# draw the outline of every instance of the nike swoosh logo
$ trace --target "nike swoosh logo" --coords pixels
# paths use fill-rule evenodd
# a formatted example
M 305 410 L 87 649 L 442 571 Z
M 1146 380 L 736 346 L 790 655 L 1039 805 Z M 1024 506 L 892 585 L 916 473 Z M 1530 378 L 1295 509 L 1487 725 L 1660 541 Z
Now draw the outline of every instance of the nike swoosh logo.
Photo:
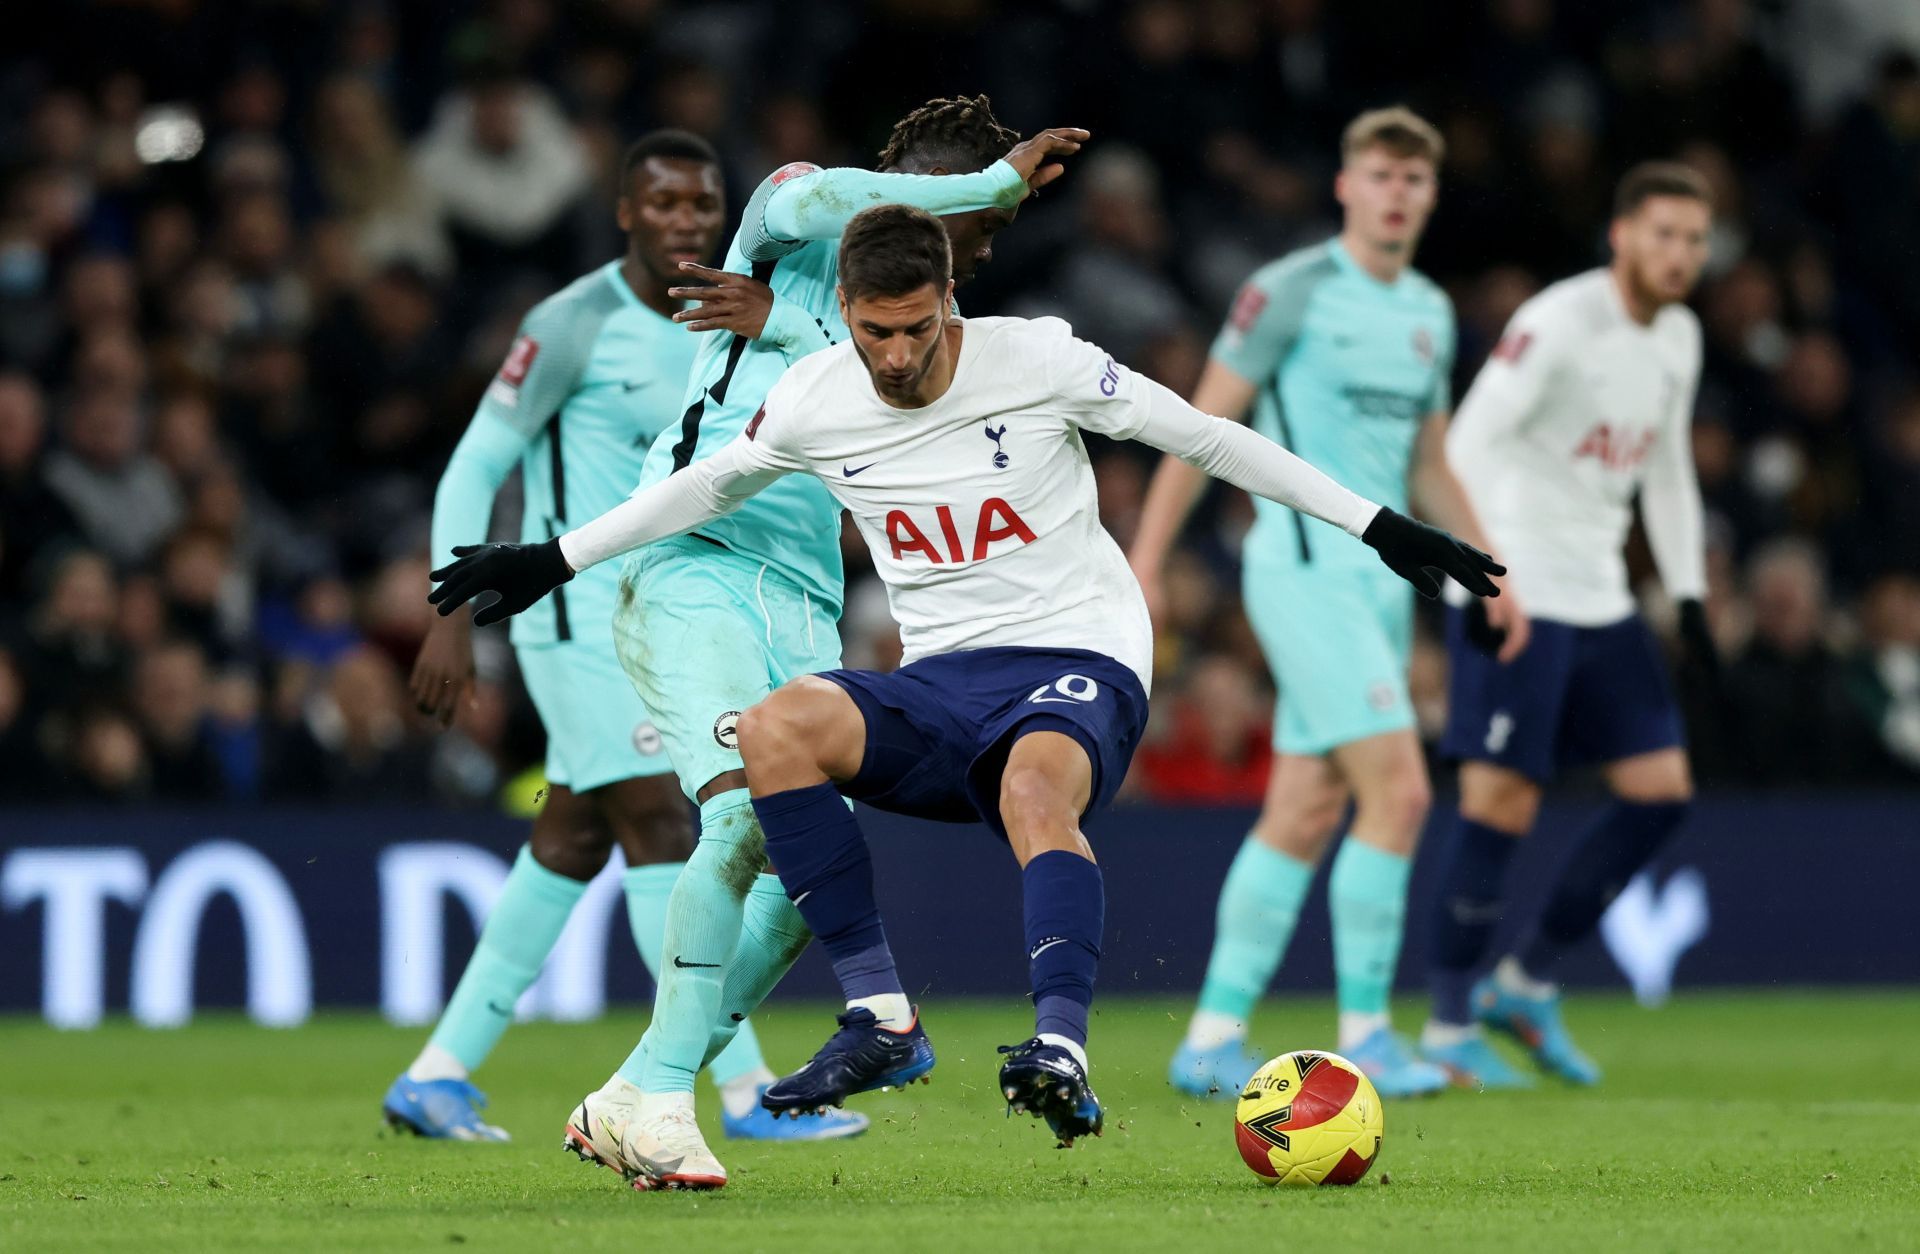
M 857 468 L 849 468 L 843 462 L 843 476 L 847 478 L 852 478 L 870 468 L 878 463 L 870 463 L 864 466 Z
M 649 381 L 645 380 L 624 382 L 623 387 L 624 391 L 630 393 L 646 386 Z
M 512 1017 L 514 1012 L 511 1006 L 503 1006 L 499 1003 L 495 1001 L 488 1001 L 487 1008 L 494 1013 L 503 1017 Z
M 1058 945 L 1066 942 L 1064 938 L 1050 940 L 1029 952 L 1030 961 L 1038 957 L 1049 949 Z
M 1045 697 L 1033 697 L 1029 703 L 1054 703 L 1084 705 L 1088 703 L 1065 698 Z
M 793 899 L 793 903 L 796 908 L 808 897 L 811 895 L 812 890 L 808 890 Z
M 718 969 L 722 964 L 696 963 L 685 962 L 677 954 L 673 960 L 676 968 L 685 969 Z

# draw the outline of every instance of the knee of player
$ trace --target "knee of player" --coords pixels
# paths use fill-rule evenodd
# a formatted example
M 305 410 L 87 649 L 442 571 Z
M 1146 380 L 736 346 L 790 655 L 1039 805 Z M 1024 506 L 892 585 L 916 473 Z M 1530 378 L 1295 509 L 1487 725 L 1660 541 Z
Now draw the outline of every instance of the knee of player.
M 533 860 L 546 869 L 569 878 L 584 881 L 592 879 L 606 865 L 614 841 L 600 824 L 583 820 L 568 823 L 552 822 L 536 823 L 530 838 Z
M 1002 822 L 1010 829 L 1070 825 L 1077 819 L 1061 785 L 1041 768 L 1015 765 L 1002 774 L 999 800 Z

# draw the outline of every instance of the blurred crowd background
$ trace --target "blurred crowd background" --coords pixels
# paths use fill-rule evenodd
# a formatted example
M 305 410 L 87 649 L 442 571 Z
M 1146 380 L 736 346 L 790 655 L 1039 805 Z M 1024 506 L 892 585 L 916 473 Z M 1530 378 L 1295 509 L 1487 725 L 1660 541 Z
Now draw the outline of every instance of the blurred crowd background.
M 970 312 L 1055 313 L 1165 384 L 1190 389 L 1234 286 L 1259 263 L 1338 229 L 1330 188 L 1340 127 L 1360 108 L 1404 100 L 1440 124 L 1450 145 L 1440 204 L 1417 263 L 1451 292 L 1461 321 L 1458 396 L 1517 305 L 1542 284 L 1601 262 L 1610 189 L 1627 164 L 1658 155 L 1695 163 L 1720 199 L 1710 273 L 1696 298 L 1708 345 L 1693 443 L 1711 519 L 1712 621 L 1729 663 L 1719 684 L 1686 683 L 1698 772 L 1709 785 L 1913 784 L 1920 771 L 1920 5 L 1867 0 L 1168 0 L 473 0 L 67 0 L 10 14 L 0 57 L 0 798 L 105 801 L 428 799 L 491 806 L 538 760 L 543 742 L 501 634 L 482 633 L 477 699 L 443 735 L 412 712 L 403 684 L 426 621 L 426 527 L 436 477 L 529 304 L 621 249 L 611 212 L 613 164 L 624 142 L 660 124 L 703 133 L 724 153 L 733 206 L 779 163 L 868 164 L 894 118 L 930 96 L 985 91 L 1017 130 L 1080 124 L 1097 135 L 1055 193 L 1027 207 L 963 302 Z M 1243 497 L 1215 492 L 1171 571 L 1153 735 L 1128 788 L 1159 800 L 1254 801 L 1265 778 L 1273 694 L 1238 603 L 1236 551 L 1251 515 Z M 899 651 L 880 590 L 854 540 L 846 642 L 853 664 L 887 665 Z M 1098 450 L 1104 521 L 1125 542 L 1153 465 L 1144 449 Z M 1423 726 L 1436 735 L 1445 713 L 1445 663 L 1427 620 L 1414 681 Z

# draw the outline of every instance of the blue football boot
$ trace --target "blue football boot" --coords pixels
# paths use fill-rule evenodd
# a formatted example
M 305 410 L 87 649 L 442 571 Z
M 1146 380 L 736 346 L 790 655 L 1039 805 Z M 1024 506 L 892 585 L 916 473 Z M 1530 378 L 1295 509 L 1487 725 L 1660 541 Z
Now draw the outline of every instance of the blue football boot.
M 813 1112 L 842 1105 L 847 1097 L 860 1092 L 902 1086 L 926 1078 L 935 1065 L 935 1053 L 920 1024 L 916 1008 L 914 1023 L 903 1033 L 882 1028 L 872 1011 L 860 1006 L 838 1015 L 839 1030 L 802 1068 L 772 1084 L 762 1093 L 761 1106 L 774 1114 Z
M 387 1124 L 426 1138 L 487 1142 L 505 1142 L 511 1139 L 507 1131 L 484 1122 L 478 1112 L 488 1104 L 485 1095 L 467 1080 L 450 1078 L 415 1082 L 403 1072 L 391 1085 L 383 1101 L 383 1111 Z
M 1449 1076 L 1442 1068 L 1420 1058 L 1406 1041 L 1389 1027 L 1379 1027 L 1352 1047 L 1342 1051 L 1345 1057 L 1365 1073 L 1383 1099 L 1433 1095 L 1449 1087 Z
M 1590 1086 L 1600 1083 L 1601 1069 L 1574 1044 L 1561 1019 L 1558 990 L 1543 997 L 1527 997 L 1504 988 L 1489 977 L 1477 982 L 1472 991 L 1473 1012 L 1482 1024 L 1507 1034 L 1524 1046 L 1540 1069 L 1575 1085 Z
M 1534 1079 L 1510 1065 L 1478 1030 L 1459 1040 L 1444 1045 L 1422 1040 L 1421 1052 L 1427 1060 L 1443 1070 L 1455 1086 L 1479 1091 L 1522 1090 L 1534 1087 Z
M 1226 1101 L 1236 1099 L 1254 1074 L 1266 1061 L 1242 1042 L 1232 1041 L 1204 1050 L 1184 1042 L 1170 1061 L 1168 1083 L 1176 1089 L 1192 1096 Z
M 849 1138 L 860 1135 L 870 1127 L 870 1120 L 865 1114 L 835 1109 L 811 1117 L 783 1119 L 762 1105 L 757 1104 L 745 1114 L 738 1116 L 723 1111 L 723 1132 L 728 1139 L 780 1142 L 806 1142 Z M 760 1090 L 763 1097 L 767 1085 Z
M 1007 1058 L 1000 1069 L 999 1083 L 1011 1114 L 1025 1112 L 1044 1118 L 1061 1148 L 1068 1148 L 1081 1136 L 1103 1134 L 1104 1110 L 1087 1081 L 1085 1069 L 1070 1050 L 1034 1037 L 1019 1045 L 998 1047 Z

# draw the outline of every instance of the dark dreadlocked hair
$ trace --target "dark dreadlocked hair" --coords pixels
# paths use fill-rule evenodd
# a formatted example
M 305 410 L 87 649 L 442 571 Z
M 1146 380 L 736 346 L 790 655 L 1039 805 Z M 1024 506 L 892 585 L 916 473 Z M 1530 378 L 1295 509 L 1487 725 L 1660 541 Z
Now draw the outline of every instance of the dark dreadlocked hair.
M 920 172 L 938 166 L 954 173 L 968 173 L 986 168 L 1021 141 L 1018 133 L 1000 124 L 994 116 L 988 96 L 982 94 L 976 97 L 937 98 L 914 110 L 895 125 L 875 165 L 878 170 Z

